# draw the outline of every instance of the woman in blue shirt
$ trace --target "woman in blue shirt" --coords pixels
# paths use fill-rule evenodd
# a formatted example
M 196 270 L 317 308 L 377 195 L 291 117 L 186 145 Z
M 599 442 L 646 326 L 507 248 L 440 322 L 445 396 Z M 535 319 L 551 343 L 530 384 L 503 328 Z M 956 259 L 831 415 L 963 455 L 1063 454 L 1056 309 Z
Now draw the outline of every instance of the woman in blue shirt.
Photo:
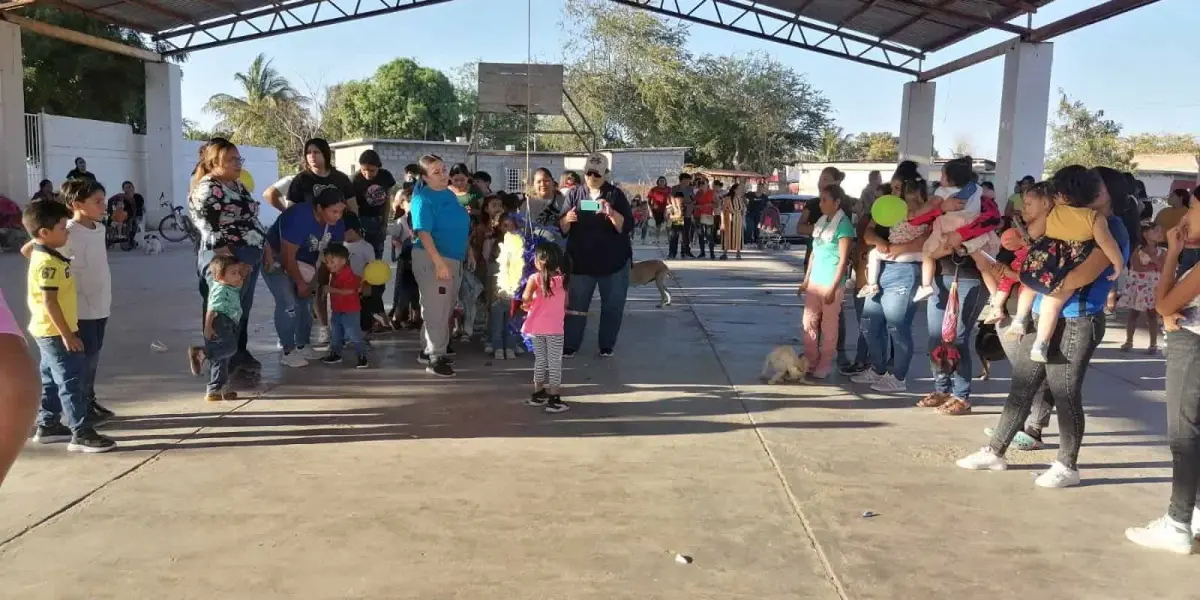
M 419 161 L 423 173 L 414 190 L 411 206 L 412 226 L 417 239 L 414 243 L 412 256 L 413 272 L 418 284 L 423 322 L 422 335 L 425 347 L 418 357 L 429 373 L 444 377 L 453 377 L 455 373 L 449 360 L 450 321 L 458 295 L 463 262 L 466 258 L 470 221 L 467 211 L 449 185 L 447 168 L 443 161 L 435 155 L 426 155 Z
M 319 192 L 312 201 L 294 204 L 286 209 L 269 229 L 267 235 L 270 259 L 265 262 L 264 279 L 275 300 L 274 322 L 283 352 L 281 363 L 290 367 L 304 367 L 311 360 L 321 357 L 309 346 L 312 326 L 312 302 L 317 286 L 315 275 L 321 254 L 330 242 L 344 241 L 344 225 L 342 217 L 346 207 L 346 199 L 337 187 L 327 187 Z
M 829 375 L 836 350 L 838 325 L 843 304 L 845 281 L 851 245 L 854 238 L 854 229 L 849 216 L 840 207 L 845 195 L 838 184 L 830 184 L 821 190 L 819 205 L 821 216 L 814 226 L 812 237 L 812 260 L 808 261 L 806 276 L 798 291 L 804 298 L 803 327 L 805 356 L 809 359 L 809 372 L 814 378 L 823 379 Z

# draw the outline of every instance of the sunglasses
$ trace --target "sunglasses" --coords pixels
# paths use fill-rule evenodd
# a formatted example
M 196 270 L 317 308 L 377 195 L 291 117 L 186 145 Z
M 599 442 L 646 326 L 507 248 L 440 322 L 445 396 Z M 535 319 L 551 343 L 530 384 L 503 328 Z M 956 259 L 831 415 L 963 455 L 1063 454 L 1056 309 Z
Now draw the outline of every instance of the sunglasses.
M 585 171 L 585 176 L 588 177 L 593 177 L 598 178 L 602 176 L 598 171 L 590 170 L 586 172 Z

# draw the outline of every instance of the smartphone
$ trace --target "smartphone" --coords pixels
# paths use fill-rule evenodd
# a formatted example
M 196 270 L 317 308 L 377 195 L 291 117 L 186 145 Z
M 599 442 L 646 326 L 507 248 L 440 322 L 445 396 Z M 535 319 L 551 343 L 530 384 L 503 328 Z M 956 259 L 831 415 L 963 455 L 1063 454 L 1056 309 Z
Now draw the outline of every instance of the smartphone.
M 600 210 L 601 206 L 600 202 L 597 200 L 589 200 L 580 200 L 579 206 L 579 210 L 589 212 L 596 212 Z
M 445 286 L 439 286 L 438 291 L 439 295 L 444 295 L 448 292 Z

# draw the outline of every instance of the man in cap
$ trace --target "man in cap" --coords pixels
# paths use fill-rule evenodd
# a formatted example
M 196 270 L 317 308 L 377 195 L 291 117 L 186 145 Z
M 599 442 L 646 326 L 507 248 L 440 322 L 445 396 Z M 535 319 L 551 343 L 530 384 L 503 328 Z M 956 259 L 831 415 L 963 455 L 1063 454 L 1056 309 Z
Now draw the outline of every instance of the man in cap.
M 584 184 L 571 189 L 565 204 L 566 211 L 560 220 L 560 227 L 567 239 L 567 253 L 571 270 L 565 326 L 564 358 L 573 357 L 581 345 L 591 301 L 595 291 L 599 288 L 601 308 L 598 336 L 600 357 L 612 357 L 620 329 L 629 282 L 632 253 L 631 234 L 635 225 L 631 206 L 623 192 L 605 179 L 609 172 L 608 158 L 604 154 L 594 153 L 587 157 L 584 168 Z

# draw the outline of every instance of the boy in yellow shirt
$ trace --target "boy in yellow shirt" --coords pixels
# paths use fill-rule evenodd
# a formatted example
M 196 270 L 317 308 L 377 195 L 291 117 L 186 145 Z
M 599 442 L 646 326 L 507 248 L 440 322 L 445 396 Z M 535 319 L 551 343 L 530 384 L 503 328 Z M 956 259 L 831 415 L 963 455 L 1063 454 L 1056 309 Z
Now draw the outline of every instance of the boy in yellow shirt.
M 82 342 L 79 337 L 77 295 L 70 260 L 58 252 L 68 241 L 67 222 L 72 215 L 66 205 L 56 201 L 32 201 L 23 212 L 23 225 L 34 241 L 27 277 L 28 305 L 31 315 L 29 330 L 35 339 L 40 351 L 40 370 L 43 390 L 34 441 L 38 443 L 51 443 L 69 441 L 68 450 L 74 452 L 97 453 L 110 451 L 117 446 L 113 440 L 96 432 L 88 423 L 89 403 L 84 392 L 87 359 Z M 64 414 L 67 422 L 65 426 L 61 421 Z

